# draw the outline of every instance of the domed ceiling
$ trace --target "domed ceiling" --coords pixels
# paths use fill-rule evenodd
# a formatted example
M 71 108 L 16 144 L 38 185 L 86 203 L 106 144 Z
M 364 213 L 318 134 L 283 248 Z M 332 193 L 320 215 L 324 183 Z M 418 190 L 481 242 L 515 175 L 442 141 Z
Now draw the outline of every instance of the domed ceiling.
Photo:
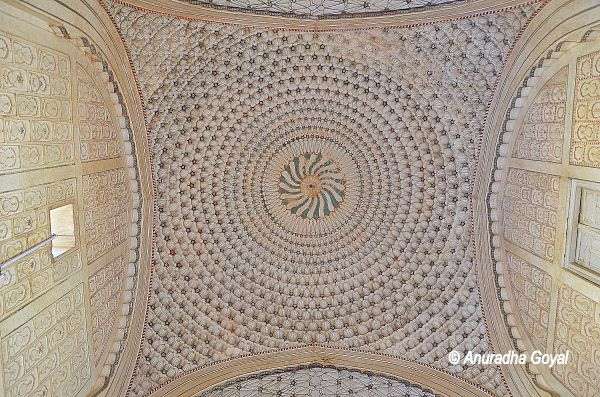
M 221 9 L 259 13 L 264 13 L 309 18 L 322 18 L 352 16 L 369 14 L 373 15 L 378 14 L 398 12 L 460 1 L 461 0 L 185 0 L 191 3 Z
M 153 274 L 140 353 L 130 391 L 140 397 L 186 372 L 227 359 L 298 346 L 315 344 L 386 354 L 443 369 L 499 396 L 508 394 L 498 367 L 450 365 L 447 359 L 449 350 L 490 352 L 475 273 L 472 219 L 472 194 L 487 107 L 511 46 L 538 6 L 534 3 L 422 25 L 318 32 L 242 26 L 162 15 L 114 2 L 107 7 L 128 46 L 146 109 L 152 155 L 155 201 Z

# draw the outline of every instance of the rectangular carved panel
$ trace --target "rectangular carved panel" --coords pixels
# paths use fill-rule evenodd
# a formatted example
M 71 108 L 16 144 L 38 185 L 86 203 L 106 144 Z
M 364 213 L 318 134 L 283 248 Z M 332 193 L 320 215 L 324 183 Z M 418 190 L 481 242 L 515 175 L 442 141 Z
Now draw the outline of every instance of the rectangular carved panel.
M 585 265 L 600 273 L 600 191 L 596 190 L 583 188 L 581 194 L 581 204 L 576 251 L 576 261 Z
M 537 95 L 527 111 L 516 140 L 514 150 L 514 157 L 519 158 L 560 163 L 562 159 L 563 138 L 565 126 L 565 112 L 567 96 L 567 87 L 568 68 L 564 67 L 548 81 Z
M 571 145 L 570 160 L 571 164 L 593 167 L 600 167 L 600 114 L 597 110 L 600 105 L 600 52 L 596 52 L 579 58 L 577 61 L 576 78 L 576 84 L 573 114 L 573 126 L 571 138 Z
M 75 396 L 90 377 L 90 370 L 86 331 L 85 310 L 83 300 L 83 284 L 80 284 L 66 294 L 45 308 L 31 319 L 6 336 L 2 337 L 0 344 L 3 373 L 3 396 L 10 397 L 16 396 L 39 397 L 68 397 Z
M 86 236 L 88 261 L 91 262 L 123 242 L 128 236 L 129 225 L 131 224 L 128 209 L 131 205 L 129 190 L 128 171 L 124 168 L 120 168 L 83 176 L 84 217 L 85 221 L 84 229 Z
M 11 173 L 27 170 L 74 163 L 74 147 L 71 108 L 72 110 L 70 78 L 71 74 L 70 59 L 64 54 L 26 41 L 0 32 L 0 173 Z
M 120 314 L 120 296 L 123 290 L 124 284 L 126 262 L 122 256 L 116 258 L 89 277 L 91 312 L 92 350 L 93 352 L 94 364 L 98 366 L 102 356 L 110 346 L 110 339 L 112 331 Z
M 579 225 L 577 229 L 577 238 L 575 252 L 575 261 L 580 264 L 589 268 L 597 272 L 600 272 L 600 229 L 591 228 L 584 225 Z
M 578 397 L 597 397 L 600 389 L 600 336 L 600 323 L 595 313 L 599 310 L 598 304 L 570 287 L 564 285 L 560 287 L 558 303 L 554 352 L 559 353 L 570 352 L 570 358 L 567 365 L 557 365 L 551 370 L 557 378 Z
M 600 230 L 600 190 L 598 190 L 587 188 L 583 188 L 581 193 L 581 197 L 580 218 L 579 222 L 593 228 Z
M 82 161 L 88 161 L 118 157 L 122 154 L 122 148 L 119 133 L 114 116 L 106 104 L 106 100 L 102 96 L 93 79 L 79 64 L 77 67 L 78 74 L 77 89 L 77 107 L 78 125 L 81 141 L 80 145 Z
M 520 309 L 519 314 L 525 328 L 535 348 L 545 352 L 546 348 L 546 342 L 548 331 L 550 300 L 550 295 L 552 280 L 549 274 L 528 263 L 514 254 L 507 252 L 507 263 L 509 271 L 506 276 L 510 281 L 510 286 L 511 292 L 515 300 L 516 307 Z
M 504 212 L 504 236 L 514 244 L 536 255 L 549 261 L 553 260 L 555 255 L 556 225 L 558 214 L 559 194 L 559 177 L 520 169 L 511 168 L 508 173 L 506 189 L 503 202 Z
M 48 218 L 50 208 L 56 203 L 75 198 L 76 180 L 74 178 L 23 189 L 0 193 L 0 261 L 4 262 L 22 252 L 50 235 L 50 226 Z M 81 262 L 77 251 L 70 252 L 52 261 L 49 244 L 33 254 L 23 258 L 5 270 L 5 281 L 0 287 L 0 319 L 19 309 L 62 281 L 72 274 L 81 269 Z

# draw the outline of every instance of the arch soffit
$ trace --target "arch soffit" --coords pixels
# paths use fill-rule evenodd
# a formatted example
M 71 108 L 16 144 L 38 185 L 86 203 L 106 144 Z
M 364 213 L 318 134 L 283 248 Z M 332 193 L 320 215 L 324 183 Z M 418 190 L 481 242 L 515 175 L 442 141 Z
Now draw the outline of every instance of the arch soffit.
M 314 20 L 273 15 L 255 14 L 248 12 L 215 9 L 210 7 L 173 0 L 114 0 L 139 9 L 189 20 L 201 20 L 256 27 L 277 28 L 289 30 L 318 31 L 351 30 L 364 30 L 389 26 L 406 26 L 428 24 L 476 15 L 481 15 L 534 2 L 538 0 L 472 0 L 465 2 L 449 3 L 428 8 L 378 16 L 363 16 Z
M 452 397 L 490 397 L 489 393 L 472 384 L 462 380 L 446 372 L 435 369 L 429 366 L 384 355 L 357 351 L 344 350 L 322 346 L 306 346 L 228 360 L 191 371 L 155 390 L 149 397 L 193 397 L 205 390 L 228 381 L 270 371 L 309 365 L 325 366 L 367 372 L 408 382 L 430 390 L 437 394 Z

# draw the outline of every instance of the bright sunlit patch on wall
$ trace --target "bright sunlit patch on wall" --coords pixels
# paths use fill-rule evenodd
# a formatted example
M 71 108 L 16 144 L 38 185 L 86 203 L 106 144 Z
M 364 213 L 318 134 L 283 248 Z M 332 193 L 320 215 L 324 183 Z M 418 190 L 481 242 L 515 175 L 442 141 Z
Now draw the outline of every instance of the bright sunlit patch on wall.
M 59 207 L 50 210 L 51 233 L 57 235 L 52 242 L 52 253 L 53 257 L 57 257 L 75 246 L 75 229 L 74 224 L 73 205 L 70 204 Z

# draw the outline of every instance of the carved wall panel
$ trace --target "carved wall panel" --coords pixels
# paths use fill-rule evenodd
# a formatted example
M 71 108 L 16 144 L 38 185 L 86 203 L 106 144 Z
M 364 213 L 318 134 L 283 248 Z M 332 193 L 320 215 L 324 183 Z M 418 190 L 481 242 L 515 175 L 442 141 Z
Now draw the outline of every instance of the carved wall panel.
M 577 61 L 577 65 L 575 95 L 573 114 L 573 128 L 571 138 L 570 160 L 571 164 L 593 167 L 600 167 L 600 51 L 580 57 Z
M 4 382 L 3 396 L 9 397 L 16 396 L 45 397 L 52 396 L 73 396 L 79 392 L 90 375 L 85 316 L 85 306 L 83 300 L 83 284 L 79 284 L 65 295 L 45 308 L 28 321 L 9 334 L 2 337 L 0 344 Z
M 515 168 L 511 168 L 508 173 L 503 205 L 504 215 L 504 235 L 508 240 L 522 248 L 540 257 L 550 261 L 555 257 L 556 222 L 558 218 L 559 192 L 559 177 Z
M 91 326 L 93 349 L 92 348 L 94 363 L 98 365 L 103 355 L 109 347 L 111 334 L 114 329 L 120 310 L 119 306 L 124 285 L 125 279 L 125 259 L 121 256 L 112 260 L 105 266 L 89 277 Z
M 127 238 L 131 219 L 128 209 L 131 205 L 128 174 L 126 168 L 121 168 L 85 175 L 83 179 L 84 216 L 85 220 L 84 230 L 86 234 L 87 250 L 87 257 L 90 262 L 117 246 Z
M 580 222 L 596 229 L 600 229 L 600 190 L 585 188 L 582 191 L 581 205 L 580 216 Z
M 553 373 L 572 392 L 578 397 L 595 397 L 600 389 L 600 337 L 600 304 L 580 293 L 568 286 L 563 285 L 559 292 L 554 350 L 558 353 L 570 352 L 570 358 L 567 365 L 554 366 Z
M 54 204 L 74 199 L 76 186 L 74 178 L 0 194 L 0 263 L 8 260 L 38 242 L 46 238 L 50 233 L 50 227 L 48 219 L 49 210 Z M 0 285 L 0 319 L 19 309 L 56 285 L 70 275 L 81 269 L 81 262 L 77 251 L 72 251 L 53 260 L 48 246 L 34 254 L 24 258 L 4 271 L 4 279 Z
M 77 65 L 78 70 L 77 93 L 77 107 L 78 125 L 80 136 L 80 152 L 82 161 L 87 161 L 119 157 L 122 153 L 122 145 L 119 138 L 119 130 L 115 124 L 114 119 L 95 82 L 81 66 Z
M 132 209 L 140 205 L 139 194 L 134 204 L 132 189 L 137 188 L 135 146 L 126 142 L 132 135 L 120 92 L 109 65 L 87 37 L 71 35 L 58 28 L 51 33 L 46 20 L 40 27 L 36 18 L 28 18 L 25 10 L 0 0 L 0 264 L 22 253 L 23 258 L 9 263 L 0 276 L 0 390 L 0 396 L 45 396 L 70 397 L 89 394 L 93 383 L 98 388 L 103 386 L 119 355 L 129 310 L 124 294 L 133 289 L 137 251 L 136 229 L 131 227 L 139 218 L 133 218 Z M 50 210 L 64 205 L 72 205 L 71 229 L 75 231 L 75 248 L 57 257 L 52 256 L 50 243 L 28 253 L 38 243 L 48 239 L 55 228 L 66 226 L 55 219 L 51 231 Z M 59 9 L 63 6 L 58 3 L 47 2 Z
M 2 33 L 0 37 L 0 119 L 0 173 L 11 172 L 74 163 L 74 149 L 71 111 L 72 107 L 70 82 L 71 76 L 71 64 L 69 58 L 63 53 Z
M 44 239 L 49 233 L 48 208 L 55 203 L 74 198 L 75 192 L 75 178 L 49 184 L 31 187 L 31 188 L 0 193 L 0 261 L 4 261 L 17 254 L 26 248 Z
M 600 270 L 600 190 L 589 188 L 583 188 L 581 192 L 581 203 L 577 231 L 577 240 L 575 250 L 575 261 L 596 271 Z M 595 188 L 600 188 L 600 185 L 596 185 Z
M 567 87 L 568 67 L 563 67 L 558 73 L 549 80 L 537 95 L 527 111 L 519 132 L 514 148 L 513 156 L 517 158 L 555 162 L 560 164 L 562 157 L 562 153 L 566 102 L 567 98 Z
M 519 316 L 535 348 L 545 352 L 548 329 L 551 287 L 552 281 L 550 275 L 542 270 L 528 263 L 514 254 L 507 252 L 506 260 L 509 272 L 507 276 L 510 280 L 511 293 L 516 305 L 520 308 Z
M 524 66 L 522 78 L 514 82 L 517 88 L 502 122 L 500 134 L 492 149 L 496 165 L 484 174 L 494 176 L 487 203 L 491 234 L 491 263 L 483 266 L 481 282 L 485 284 L 491 272 L 503 310 L 497 314 L 488 302 L 489 317 L 502 316 L 507 330 L 506 336 L 495 337 L 497 343 L 525 351 L 538 350 L 557 353 L 570 353 L 566 364 L 547 365 L 534 363 L 509 369 L 510 375 L 535 382 L 535 386 L 560 396 L 597 396 L 600 389 L 600 315 L 597 276 L 599 252 L 600 196 L 596 194 L 600 173 L 588 167 L 599 167 L 600 84 L 600 27 L 590 28 L 585 24 L 578 33 L 567 36 L 543 50 L 538 60 L 532 60 L 533 69 Z M 515 386 L 518 395 L 546 395 L 538 389 L 520 390 L 521 386 Z M 485 253 L 480 259 L 487 261 Z

